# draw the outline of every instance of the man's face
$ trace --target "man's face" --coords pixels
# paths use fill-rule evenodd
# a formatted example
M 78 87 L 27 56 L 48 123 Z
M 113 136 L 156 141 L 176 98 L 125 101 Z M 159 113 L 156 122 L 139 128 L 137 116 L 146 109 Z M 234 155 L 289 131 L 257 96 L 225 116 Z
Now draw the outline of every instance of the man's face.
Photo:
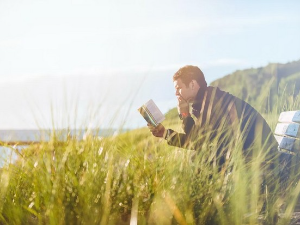
M 185 85 L 179 77 L 178 79 L 174 81 L 175 93 L 176 96 L 178 100 L 180 99 L 188 102 L 192 102 L 193 101 L 195 97 L 197 92 L 196 93 L 193 87 L 193 83 L 191 81 L 190 84 L 187 86 Z

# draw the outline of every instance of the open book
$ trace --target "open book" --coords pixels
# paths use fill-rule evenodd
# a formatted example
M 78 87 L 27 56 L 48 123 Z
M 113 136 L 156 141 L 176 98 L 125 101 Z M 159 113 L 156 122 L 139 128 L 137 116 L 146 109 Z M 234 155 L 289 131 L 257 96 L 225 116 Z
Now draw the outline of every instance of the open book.
M 138 110 L 140 113 L 148 123 L 155 127 L 165 119 L 164 115 L 162 113 L 156 105 L 152 99 L 151 99 L 139 108 Z

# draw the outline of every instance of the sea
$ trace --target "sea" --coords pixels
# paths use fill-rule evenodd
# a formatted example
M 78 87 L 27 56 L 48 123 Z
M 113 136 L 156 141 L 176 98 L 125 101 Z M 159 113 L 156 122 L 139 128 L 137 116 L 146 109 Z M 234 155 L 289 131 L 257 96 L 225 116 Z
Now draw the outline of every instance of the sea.
M 100 129 L 102 130 L 84 129 L 79 130 L 77 129 L 62 129 L 54 130 L 48 129 L 41 130 L 30 129 L 26 130 L 0 130 L 0 168 L 7 164 L 12 163 L 18 158 L 18 152 L 27 147 L 29 143 L 43 141 L 49 141 L 54 132 L 60 140 L 65 140 L 69 136 L 74 137 L 78 140 L 82 140 L 88 135 L 92 135 L 95 137 L 106 137 L 118 134 L 124 132 L 128 131 L 128 129 L 119 130 L 115 129 Z

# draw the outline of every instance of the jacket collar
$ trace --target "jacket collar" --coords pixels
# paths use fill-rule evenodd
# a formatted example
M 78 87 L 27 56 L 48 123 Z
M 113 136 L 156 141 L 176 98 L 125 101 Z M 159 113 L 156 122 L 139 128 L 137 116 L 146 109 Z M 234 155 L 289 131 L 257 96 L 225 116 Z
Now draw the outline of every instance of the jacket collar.
M 205 93 L 207 89 L 207 87 L 202 87 L 198 90 L 194 103 L 192 105 L 192 113 L 197 117 L 199 117 L 201 108 L 202 107 L 202 103 L 205 95 Z

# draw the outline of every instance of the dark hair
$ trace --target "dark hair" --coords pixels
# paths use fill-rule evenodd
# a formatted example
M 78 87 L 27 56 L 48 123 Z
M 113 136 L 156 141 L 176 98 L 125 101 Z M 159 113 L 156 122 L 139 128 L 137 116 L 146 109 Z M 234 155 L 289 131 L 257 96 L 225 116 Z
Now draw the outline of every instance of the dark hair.
M 189 84 L 194 78 L 200 86 L 201 87 L 207 87 L 207 85 L 203 72 L 196 66 L 195 66 L 188 65 L 181 68 L 175 73 L 173 77 L 173 81 L 174 81 L 180 78 L 185 85 L 188 86 Z

